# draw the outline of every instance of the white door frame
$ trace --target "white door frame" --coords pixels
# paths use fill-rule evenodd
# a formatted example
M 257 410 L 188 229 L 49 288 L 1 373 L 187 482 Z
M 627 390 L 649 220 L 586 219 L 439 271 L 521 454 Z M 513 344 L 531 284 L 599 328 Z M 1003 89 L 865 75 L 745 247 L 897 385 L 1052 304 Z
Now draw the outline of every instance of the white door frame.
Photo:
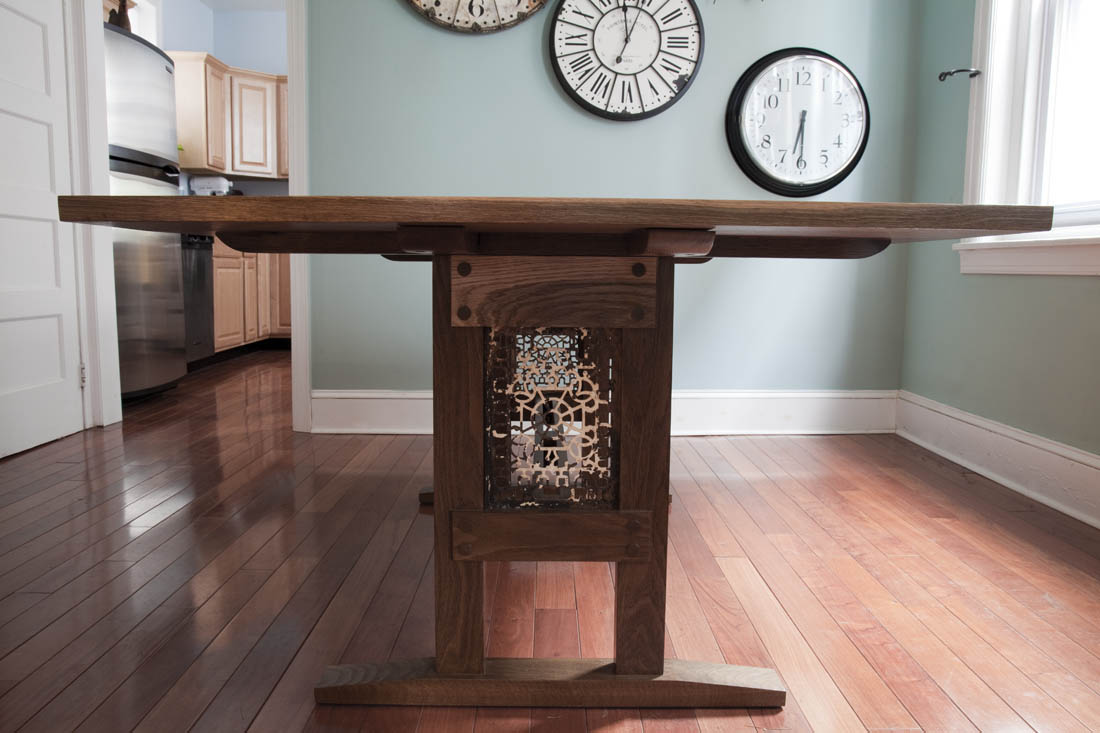
M 114 280 L 113 243 L 109 228 L 89 225 L 73 225 L 80 350 L 84 381 L 83 400 L 85 428 L 115 423 L 122 419 Z M 109 195 L 109 170 L 107 150 L 104 43 L 102 25 L 102 0 L 62 0 L 66 43 L 66 71 L 70 134 L 71 192 L 75 195 Z
M 289 195 L 305 195 L 309 193 L 307 53 L 308 17 L 306 0 L 286 0 L 288 46 L 288 126 L 289 164 Z M 310 305 L 310 255 L 292 253 L 290 257 L 291 285 L 292 418 L 293 431 L 312 432 Z
M 122 419 L 114 280 L 113 244 L 109 228 L 74 224 L 74 233 L 81 357 L 86 380 L 84 392 L 84 427 L 112 424 Z M 72 164 L 72 193 L 76 195 L 107 195 L 109 191 L 104 60 L 101 0 L 62 0 L 65 26 L 67 79 L 70 125 L 70 156 Z M 289 191 L 293 195 L 308 194 L 308 118 L 306 72 L 307 0 L 287 0 L 288 62 L 288 126 L 290 161 Z M 291 255 L 292 340 L 292 395 L 294 431 L 311 431 L 309 255 Z

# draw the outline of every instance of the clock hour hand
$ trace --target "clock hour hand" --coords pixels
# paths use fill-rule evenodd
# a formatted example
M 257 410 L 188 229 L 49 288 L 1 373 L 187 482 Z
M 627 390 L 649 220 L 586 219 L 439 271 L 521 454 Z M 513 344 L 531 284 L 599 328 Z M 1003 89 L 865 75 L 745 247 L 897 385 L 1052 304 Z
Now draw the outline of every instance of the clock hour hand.
M 792 153 L 797 147 L 798 151 L 796 161 L 803 159 L 805 125 L 807 113 L 807 110 L 802 110 L 800 116 L 800 122 L 799 129 L 792 147 Z

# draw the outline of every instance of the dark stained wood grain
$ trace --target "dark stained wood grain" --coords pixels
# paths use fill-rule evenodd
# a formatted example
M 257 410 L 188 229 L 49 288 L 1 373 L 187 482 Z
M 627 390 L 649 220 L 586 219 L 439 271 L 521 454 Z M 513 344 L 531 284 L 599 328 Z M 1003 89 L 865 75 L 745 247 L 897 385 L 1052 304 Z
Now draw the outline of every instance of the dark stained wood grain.
M 772 707 L 782 705 L 787 693 L 773 670 L 711 663 L 669 660 L 665 672 L 659 675 L 625 675 L 616 673 L 615 663 L 606 659 L 523 659 L 491 658 L 486 660 L 484 676 L 438 675 L 431 658 L 376 665 L 347 665 L 330 667 L 315 691 L 319 703 L 365 702 L 370 704 L 491 706 L 588 707 L 607 705 L 614 707 Z
M 891 244 L 891 239 L 884 237 L 750 236 L 721 235 L 715 238 L 714 246 L 710 252 L 710 257 L 765 258 L 850 259 L 861 259 L 880 253 Z
M 560 511 L 475 512 L 455 511 L 452 515 L 452 557 L 461 561 L 514 560 L 565 561 L 648 561 L 651 550 L 651 511 L 568 512 Z
M 404 226 L 391 229 L 356 231 L 226 231 L 218 237 L 232 248 L 247 253 L 274 252 L 305 252 L 343 254 L 364 252 L 421 255 L 428 253 L 457 253 L 477 251 L 477 236 L 459 227 Z
M 714 232 L 709 230 L 689 229 L 649 229 L 636 232 L 634 236 L 634 249 L 638 255 L 661 257 L 667 256 L 704 257 L 710 253 L 715 242 Z
M 119 227 L 210 234 L 238 231 L 251 232 L 394 229 L 397 225 L 458 226 L 475 231 L 524 232 L 630 233 L 643 229 L 714 229 L 719 236 L 732 235 L 878 238 L 894 241 L 921 241 L 1050 229 L 1052 215 L 1051 207 L 982 206 L 949 204 L 665 199 L 495 198 L 431 197 L 127 197 L 59 196 L 61 221 L 105 224 Z
M 670 258 L 659 258 L 657 272 L 657 306 L 655 329 L 623 329 L 621 366 L 616 369 L 616 387 L 619 391 L 621 421 L 619 506 L 621 510 L 647 510 L 652 512 L 652 552 L 649 562 L 620 563 L 616 565 L 615 608 L 615 659 L 620 674 L 659 674 L 663 671 L 664 653 L 666 551 L 668 515 L 673 331 L 673 264 Z
M 433 262 L 433 403 L 435 548 L 452 547 L 450 513 L 455 510 L 482 510 L 484 502 L 482 405 L 483 397 L 483 330 L 478 328 L 455 328 L 451 326 L 452 302 L 452 264 L 449 256 L 437 256 Z M 435 558 L 436 596 L 436 668 L 443 674 L 480 674 L 483 670 L 484 651 L 483 602 L 483 565 L 476 562 L 459 562 L 443 555 Z
M 678 264 L 702 264 L 714 257 L 846 259 L 866 258 L 882 252 L 891 242 L 884 236 L 870 237 L 747 235 L 715 235 L 712 230 L 670 230 L 648 229 L 623 234 L 523 232 L 473 232 L 466 244 L 470 253 L 505 256 L 608 257 L 673 256 Z M 248 238 L 234 238 L 239 248 L 257 251 L 298 251 L 346 253 L 351 252 L 368 252 L 382 254 L 386 259 L 403 262 L 430 262 L 430 254 L 411 254 L 399 231 L 361 232 L 324 231 L 250 234 Z M 444 243 L 439 244 L 441 250 L 448 246 Z
M 482 327 L 505 328 L 557 326 L 624 328 L 652 328 L 655 324 L 657 262 L 655 258 L 453 256 L 451 260 L 451 325 L 457 327 Z

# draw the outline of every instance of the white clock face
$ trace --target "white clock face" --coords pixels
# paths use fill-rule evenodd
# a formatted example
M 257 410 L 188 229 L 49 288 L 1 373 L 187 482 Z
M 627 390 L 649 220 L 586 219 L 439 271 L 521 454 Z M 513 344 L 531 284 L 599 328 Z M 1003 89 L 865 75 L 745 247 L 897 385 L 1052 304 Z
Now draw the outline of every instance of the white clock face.
M 413 7 L 437 24 L 456 31 L 477 32 L 490 32 L 504 29 L 521 22 L 544 5 L 547 0 L 409 0 Z
M 591 112 L 615 119 L 638 119 L 651 116 L 671 105 L 686 91 L 697 70 L 703 50 L 703 32 L 697 8 L 692 0 L 562 0 L 556 12 L 551 38 L 551 52 L 558 77 L 573 98 Z
M 738 124 L 744 147 L 754 163 L 765 174 L 783 183 L 795 186 L 811 186 L 829 181 L 847 170 L 862 152 L 867 132 L 868 118 L 865 99 L 855 79 L 847 69 L 829 58 L 808 54 L 787 56 L 765 67 L 750 83 L 743 99 Z

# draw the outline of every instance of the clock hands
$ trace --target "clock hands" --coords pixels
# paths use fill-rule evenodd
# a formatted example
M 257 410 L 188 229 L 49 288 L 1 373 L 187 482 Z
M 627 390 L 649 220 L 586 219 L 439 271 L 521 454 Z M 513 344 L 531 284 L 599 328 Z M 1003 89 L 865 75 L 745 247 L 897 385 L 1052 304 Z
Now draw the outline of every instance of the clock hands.
M 796 160 L 796 164 L 800 169 L 805 167 L 805 162 L 803 156 L 804 149 L 805 125 L 807 114 L 807 110 L 802 110 L 800 116 L 800 122 L 799 129 L 792 148 L 792 153 L 795 148 L 799 149 Z
M 622 63 L 623 55 L 630 41 L 631 36 L 641 14 L 642 10 L 637 7 L 634 22 L 627 28 L 628 19 L 625 0 L 622 6 L 624 14 L 624 30 L 626 30 L 623 47 L 616 59 L 616 64 Z

